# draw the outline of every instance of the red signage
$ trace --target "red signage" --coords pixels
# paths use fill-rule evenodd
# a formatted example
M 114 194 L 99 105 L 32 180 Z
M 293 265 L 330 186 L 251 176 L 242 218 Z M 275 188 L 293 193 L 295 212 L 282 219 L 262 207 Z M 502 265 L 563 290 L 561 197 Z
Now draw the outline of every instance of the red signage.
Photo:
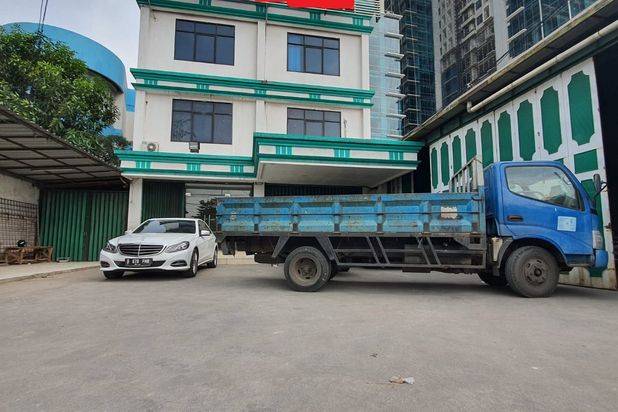
M 317 8 L 326 9 L 349 10 L 354 10 L 354 0 L 254 0 L 258 2 L 269 3 L 287 3 L 288 6 L 294 8 Z

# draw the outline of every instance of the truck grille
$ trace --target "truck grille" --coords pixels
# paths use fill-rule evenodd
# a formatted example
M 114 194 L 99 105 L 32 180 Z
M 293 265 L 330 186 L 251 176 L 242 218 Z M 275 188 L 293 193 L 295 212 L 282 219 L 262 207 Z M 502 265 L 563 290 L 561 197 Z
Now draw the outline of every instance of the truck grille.
M 162 245 L 155 245 L 133 244 L 119 244 L 118 247 L 121 253 L 122 254 L 128 256 L 145 256 L 154 255 L 162 251 L 163 247 Z

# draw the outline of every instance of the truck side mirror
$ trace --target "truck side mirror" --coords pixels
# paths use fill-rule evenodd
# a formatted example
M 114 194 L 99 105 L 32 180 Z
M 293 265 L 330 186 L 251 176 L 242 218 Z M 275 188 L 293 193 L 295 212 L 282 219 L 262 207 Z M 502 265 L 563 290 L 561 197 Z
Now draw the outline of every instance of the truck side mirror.
M 602 182 L 600 175 L 597 173 L 596 172 L 593 176 L 593 182 L 595 190 L 595 197 L 602 191 L 604 187 L 603 186 L 604 182 Z

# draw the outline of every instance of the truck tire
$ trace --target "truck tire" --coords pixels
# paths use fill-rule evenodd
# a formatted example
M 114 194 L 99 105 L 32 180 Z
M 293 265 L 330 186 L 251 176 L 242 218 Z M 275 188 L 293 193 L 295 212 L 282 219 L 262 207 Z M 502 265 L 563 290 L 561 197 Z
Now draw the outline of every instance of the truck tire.
M 496 276 L 491 272 L 481 272 L 477 275 L 483 282 L 492 287 L 499 288 L 507 287 L 508 283 L 506 278 L 503 273 L 499 276 Z
M 102 272 L 106 279 L 115 280 L 119 279 L 123 276 L 124 272 L 125 271 L 118 270 L 114 270 L 116 271 L 108 271 Z
M 213 258 L 213 260 L 212 261 L 207 263 L 206 267 L 209 268 L 215 268 L 217 267 L 218 259 L 218 247 L 215 247 Z
M 555 258 L 551 253 L 541 247 L 533 246 L 526 246 L 515 250 L 507 259 L 505 271 L 507 282 L 513 291 L 525 297 L 533 298 L 548 297 L 553 294 L 557 286 L 559 278 L 559 268 Z
M 313 247 L 303 246 L 292 251 L 286 258 L 284 268 L 284 275 L 289 286 L 294 290 L 304 292 L 314 292 L 320 289 L 329 281 L 331 274 L 331 264 L 321 251 Z

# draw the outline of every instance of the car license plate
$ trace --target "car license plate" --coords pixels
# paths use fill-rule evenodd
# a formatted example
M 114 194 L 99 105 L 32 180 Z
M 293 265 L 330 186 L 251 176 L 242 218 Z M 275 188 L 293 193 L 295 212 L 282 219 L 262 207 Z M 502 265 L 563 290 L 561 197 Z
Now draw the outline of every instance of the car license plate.
M 125 259 L 125 266 L 130 267 L 148 267 L 152 265 L 152 259 L 150 258 L 129 258 Z

